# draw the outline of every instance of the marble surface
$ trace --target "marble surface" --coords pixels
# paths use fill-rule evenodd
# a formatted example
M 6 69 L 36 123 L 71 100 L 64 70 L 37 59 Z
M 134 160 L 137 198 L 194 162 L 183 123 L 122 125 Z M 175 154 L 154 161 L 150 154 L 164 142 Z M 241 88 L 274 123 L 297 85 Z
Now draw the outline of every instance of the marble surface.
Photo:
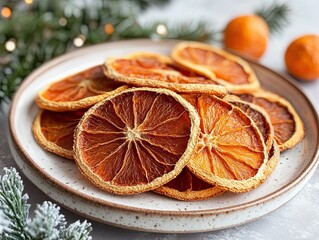
M 317 169 L 314 175 L 300 193 L 285 205 L 271 213 L 250 223 L 229 229 L 205 233 L 183 234 L 158 234 L 125 230 L 96 222 L 91 221 L 94 229 L 91 235 L 95 239 L 148 239 L 168 240 L 183 239 L 206 240 L 222 239 L 252 239 L 256 240 L 263 239 L 317 239 L 319 232 L 319 169 Z M 192 21 L 203 20 L 211 22 L 214 28 L 220 29 L 234 16 L 251 12 L 258 7 L 266 6 L 269 1 L 265 0 L 261 1 L 245 0 L 239 2 L 235 0 L 220 1 L 200 0 L 196 1 L 190 0 L 173 0 L 168 6 L 162 9 L 151 9 L 139 18 L 141 22 L 146 22 L 152 20 L 166 20 L 172 25 L 178 21 L 187 20 Z M 263 64 L 283 74 L 286 74 L 283 59 L 284 52 L 289 42 L 297 36 L 308 33 L 314 33 L 319 34 L 319 30 L 318 26 L 319 18 L 317 11 L 319 7 L 319 1 L 315 0 L 289 0 L 292 11 L 290 23 L 281 34 L 271 37 L 268 49 L 264 57 L 259 61 Z M 6 138 L 8 130 L 8 106 L 4 105 L 0 114 L 0 174 L 3 174 L 3 167 L 17 167 L 11 155 Z M 296 83 L 305 93 L 312 102 L 319 113 L 319 81 L 308 83 L 300 82 L 296 81 Z M 39 190 L 27 179 L 23 176 L 25 184 L 25 191 L 28 192 L 32 206 L 31 212 L 36 205 L 50 199 Z M 80 216 L 65 209 L 61 209 L 62 213 L 65 215 L 68 222 L 73 222 L 78 219 L 85 220 Z

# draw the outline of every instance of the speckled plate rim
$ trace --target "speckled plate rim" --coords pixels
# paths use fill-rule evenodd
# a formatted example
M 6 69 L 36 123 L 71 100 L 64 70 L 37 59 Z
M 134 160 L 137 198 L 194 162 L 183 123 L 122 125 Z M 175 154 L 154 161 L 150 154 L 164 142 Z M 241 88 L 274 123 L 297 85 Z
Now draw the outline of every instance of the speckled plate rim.
M 16 145 L 21 157 L 30 165 L 34 168 L 43 176 L 57 187 L 67 191 L 81 198 L 100 204 L 117 209 L 143 213 L 150 213 L 164 215 L 187 216 L 195 216 L 212 215 L 240 210 L 264 203 L 276 198 L 297 185 L 317 166 L 319 153 L 319 139 L 317 134 L 316 143 L 316 147 L 308 164 L 300 174 L 292 181 L 285 185 L 281 188 L 264 197 L 256 199 L 252 201 L 241 204 L 235 206 L 219 208 L 220 209 L 188 211 L 183 212 L 179 211 L 172 211 L 154 210 L 128 206 L 110 202 L 104 200 L 93 198 L 85 194 L 83 194 L 60 182 L 53 178 L 48 174 L 37 164 L 33 160 L 23 147 L 17 136 L 14 126 L 14 117 L 18 101 L 25 88 L 40 75 L 49 69 L 53 68 L 57 65 L 66 60 L 84 55 L 88 52 L 92 52 L 93 48 L 104 46 L 106 50 L 114 46 L 119 47 L 124 47 L 128 45 L 142 46 L 152 44 L 161 46 L 166 45 L 170 47 L 180 41 L 177 40 L 168 40 L 154 41 L 147 39 L 141 39 L 137 40 L 125 40 L 114 42 L 97 44 L 97 45 L 86 47 L 79 50 L 62 55 L 49 61 L 38 68 L 29 75 L 23 82 L 15 94 L 11 106 L 9 116 L 9 130 L 14 143 Z M 250 64 L 258 66 L 275 75 L 283 81 L 285 81 L 301 95 L 307 103 L 311 111 L 316 122 L 316 128 L 319 129 L 319 120 L 318 115 L 313 105 L 300 88 L 295 85 L 289 78 L 283 76 L 264 66 L 250 60 L 246 59 Z

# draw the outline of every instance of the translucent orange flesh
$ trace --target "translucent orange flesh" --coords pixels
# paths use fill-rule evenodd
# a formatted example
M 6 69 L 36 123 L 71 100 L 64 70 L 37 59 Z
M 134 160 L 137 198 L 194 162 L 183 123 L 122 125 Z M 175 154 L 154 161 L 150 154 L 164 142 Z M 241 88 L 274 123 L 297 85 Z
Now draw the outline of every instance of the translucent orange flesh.
M 84 162 L 91 170 L 105 181 L 124 186 L 148 183 L 158 177 L 173 170 L 177 161 L 178 161 L 186 149 L 190 135 L 191 122 L 188 114 L 183 106 L 173 98 L 169 96 L 146 91 L 137 91 L 122 94 L 113 98 L 97 108 L 91 115 L 86 118 L 82 125 L 83 130 L 79 136 L 79 148 L 82 153 L 82 158 Z
M 212 80 L 208 79 L 195 73 L 179 67 L 176 65 L 171 65 L 161 62 L 160 59 L 144 56 L 140 56 L 142 57 L 131 59 L 119 59 L 114 61 L 112 65 L 115 71 L 125 76 L 129 77 L 133 77 L 151 80 L 163 81 L 165 82 L 187 84 L 217 84 Z
M 193 95 L 183 95 L 184 98 L 194 105 L 199 113 L 201 120 L 201 131 L 196 149 L 196 154 L 191 160 L 199 167 L 198 171 L 203 171 L 222 178 L 240 180 L 247 179 L 255 175 L 265 159 L 263 141 L 255 128 L 251 124 L 251 120 L 238 109 L 227 103 L 215 97 L 204 95 L 199 96 Z
M 261 107 L 268 113 L 269 117 L 274 129 L 274 137 L 278 144 L 282 144 L 291 138 L 295 131 L 295 122 L 292 115 L 290 113 L 286 107 L 277 102 L 272 102 L 268 100 L 265 98 L 259 97 L 255 97 L 251 95 L 247 94 L 243 94 L 238 96 L 245 101 L 251 102 Z
M 181 60 L 187 61 L 193 64 L 198 65 L 205 67 L 216 75 L 216 77 L 233 84 L 242 84 L 249 83 L 249 76 L 241 65 L 234 61 L 232 61 L 212 51 L 193 47 L 187 47 L 178 53 Z
M 85 110 L 81 111 L 67 112 L 53 112 L 44 110 L 42 114 L 40 123 L 41 131 L 45 138 L 50 142 L 54 143 L 60 147 L 67 150 L 72 151 L 73 147 L 73 139 L 74 131 L 85 111 Z
M 232 102 L 232 104 L 238 107 L 242 110 L 250 117 L 253 119 L 262 135 L 265 141 L 269 138 L 269 135 L 271 131 L 270 127 L 265 118 L 261 113 L 253 109 L 246 104 L 238 102 Z
M 198 178 L 190 171 L 185 167 L 179 175 L 174 179 L 168 183 L 163 186 L 168 187 L 177 190 L 181 192 L 192 191 L 198 191 L 208 189 L 214 187 L 213 185 L 209 184 Z
M 108 78 L 104 75 L 102 66 L 96 66 L 71 76 L 67 77 L 60 81 L 54 83 L 42 94 L 44 98 L 54 101 L 58 102 L 75 101 L 94 96 L 102 94 L 106 92 L 114 90 L 120 86 L 120 84 L 114 82 Z

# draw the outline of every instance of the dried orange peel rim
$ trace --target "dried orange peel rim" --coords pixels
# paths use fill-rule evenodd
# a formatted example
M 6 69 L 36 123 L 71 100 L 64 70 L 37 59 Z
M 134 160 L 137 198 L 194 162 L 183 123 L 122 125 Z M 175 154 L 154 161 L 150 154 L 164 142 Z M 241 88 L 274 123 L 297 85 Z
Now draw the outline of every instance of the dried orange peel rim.
M 270 118 L 267 112 L 261 107 L 255 104 L 241 100 L 240 98 L 235 95 L 227 95 L 222 99 L 232 104 L 236 105 L 236 103 L 242 104 L 247 106 L 257 112 L 262 115 L 267 124 L 267 128 L 269 129 L 267 139 L 264 139 L 265 144 L 268 151 L 273 147 L 274 135 L 274 131 L 273 126 L 271 123 Z M 250 116 L 250 119 L 251 117 L 254 121 L 253 117 Z M 250 115 L 248 114 L 247 114 L 248 116 Z
M 230 92 L 237 93 L 242 93 L 254 91 L 260 87 L 259 81 L 253 70 L 247 62 L 241 58 L 227 52 L 219 48 L 207 44 L 195 42 L 183 42 L 176 44 L 171 53 L 171 56 L 174 61 L 183 66 L 209 78 L 226 87 Z M 193 64 L 188 61 L 183 59 L 179 56 L 179 52 L 187 47 L 192 47 L 214 52 L 234 62 L 236 62 L 243 67 L 244 71 L 249 75 L 248 79 L 249 83 L 241 84 L 240 85 L 232 84 L 222 79 L 216 77 L 216 75 L 206 67 L 198 64 Z
M 74 142 L 73 149 L 75 161 L 80 170 L 84 176 L 88 179 L 95 185 L 104 190 L 108 191 L 112 193 L 123 194 L 133 194 L 140 193 L 155 189 L 159 187 L 173 179 L 180 173 L 195 152 L 194 149 L 196 145 L 199 133 L 199 126 L 200 122 L 198 114 L 194 107 L 179 95 L 176 93 L 167 89 L 148 88 L 144 87 L 145 88 L 134 88 L 125 90 L 119 93 L 116 93 L 108 97 L 95 105 L 86 112 L 80 121 L 75 131 L 74 138 Z M 173 170 L 155 179 L 149 183 L 145 184 L 141 184 L 133 186 L 119 186 L 103 180 L 98 176 L 92 172 L 90 168 L 85 164 L 83 163 L 81 151 L 78 147 L 79 136 L 83 130 L 82 125 L 85 120 L 98 108 L 106 102 L 124 93 L 134 92 L 137 91 L 148 91 L 161 94 L 164 94 L 172 97 L 182 105 L 189 114 L 189 116 L 191 123 L 190 135 L 187 146 L 184 152 L 180 158 L 175 165 Z
M 245 116 L 250 121 L 250 125 L 258 136 L 263 147 L 263 161 L 255 175 L 247 179 L 242 180 L 228 179 L 217 176 L 214 174 L 203 169 L 194 162 L 192 158 L 187 164 L 188 169 L 199 178 L 208 183 L 213 184 L 222 189 L 229 191 L 238 193 L 245 192 L 249 191 L 257 187 L 263 183 L 267 177 L 266 172 L 267 172 L 268 152 L 262 135 L 254 121 L 245 113 L 239 108 L 231 104 L 224 100 L 214 97 L 225 103 L 231 105 L 232 109 L 236 109 L 240 113 Z
M 119 87 L 111 91 L 105 92 L 101 92 L 101 94 L 99 95 L 84 98 L 80 100 L 74 101 L 67 101 L 61 102 L 53 101 L 49 100 L 43 96 L 43 95 L 47 89 L 49 89 L 51 85 L 55 83 L 56 82 L 54 82 L 41 91 L 37 96 L 35 100 L 36 103 L 40 108 L 48 110 L 57 112 L 72 111 L 83 109 L 90 107 L 99 102 L 108 96 L 122 91 L 129 88 L 129 86 L 125 85 Z
M 177 190 L 166 186 L 164 185 L 152 191 L 173 198 L 184 201 L 194 201 L 203 200 L 217 196 L 218 196 L 222 194 L 227 191 L 216 186 L 212 185 L 212 187 L 208 189 L 196 191 L 190 190 L 183 192 Z M 266 166 L 263 171 L 265 171 L 263 173 L 265 176 L 263 182 L 267 180 L 268 178 L 273 172 L 280 159 L 280 152 L 279 147 L 275 140 L 273 140 L 272 142 L 271 149 L 268 151 L 272 151 L 272 152 L 271 156 L 269 153 L 269 159 L 266 164 Z
M 281 152 L 294 147 L 295 146 L 304 138 L 305 133 L 304 129 L 304 125 L 300 117 L 290 102 L 282 97 L 272 92 L 261 89 L 257 91 L 252 93 L 247 93 L 254 96 L 255 97 L 259 98 L 263 98 L 271 102 L 275 103 L 284 107 L 287 108 L 288 112 L 293 116 L 293 118 L 295 125 L 295 130 L 293 134 L 287 141 L 282 144 L 278 144 Z
M 154 190 L 153 191 L 159 194 L 167 196 L 176 199 L 184 201 L 194 201 L 203 200 L 217 196 L 218 196 L 225 192 L 226 191 L 216 186 L 211 185 L 213 186 L 212 187 L 207 189 L 194 191 L 195 190 L 189 190 L 182 192 L 172 188 L 166 186 L 162 186 Z
M 174 61 L 169 57 L 168 56 L 157 53 L 149 52 L 135 52 L 131 54 L 130 54 L 123 58 L 128 59 L 134 59 L 140 57 L 148 57 L 155 58 L 159 60 L 163 63 L 170 65 L 174 65 Z
M 41 130 L 41 117 L 43 113 L 46 110 L 40 109 L 33 123 L 32 129 L 33 133 L 34 136 L 37 142 L 46 150 L 53 153 L 71 160 L 73 160 L 73 151 L 71 151 L 61 147 L 58 145 L 52 142 L 47 140 L 47 139 L 43 134 Z
M 247 192 L 259 186 L 266 180 L 268 176 L 267 172 L 269 171 L 267 166 L 268 158 L 267 158 L 262 165 L 258 170 L 257 174 L 252 177 L 248 179 L 243 180 L 239 180 L 227 179 L 216 176 L 209 173 L 206 173 L 206 171 L 200 171 L 199 167 L 197 167 L 190 161 L 187 166 L 195 175 L 203 180 L 212 184 L 214 184 L 218 187 L 224 190 L 236 193 L 240 193 Z
M 138 52 L 133 54 L 126 56 L 118 58 L 109 58 L 105 61 L 104 68 L 104 74 L 113 80 L 119 82 L 140 87 L 164 88 L 180 93 L 202 93 L 211 94 L 222 97 L 228 93 L 227 88 L 221 85 L 209 84 L 196 84 L 174 83 L 156 80 L 140 78 L 136 77 L 126 76 L 117 72 L 112 66 L 115 61 L 119 59 L 132 59 L 136 58 L 140 56 L 148 56 L 153 57 L 158 59 L 164 63 L 169 64 L 175 64 L 169 57 L 158 54 L 152 53 Z M 165 72 L 167 73 L 174 71 L 164 70 L 157 70 L 161 73 Z M 178 75 L 179 73 L 175 71 L 173 74 Z
M 272 174 L 280 159 L 280 151 L 279 146 L 275 140 L 273 140 L 272 148 L 270 149 L 269 154 L 269 158 L 266 164 L 266 166 L 264 170 L 264 173 L 266 177 L 265 180 Z

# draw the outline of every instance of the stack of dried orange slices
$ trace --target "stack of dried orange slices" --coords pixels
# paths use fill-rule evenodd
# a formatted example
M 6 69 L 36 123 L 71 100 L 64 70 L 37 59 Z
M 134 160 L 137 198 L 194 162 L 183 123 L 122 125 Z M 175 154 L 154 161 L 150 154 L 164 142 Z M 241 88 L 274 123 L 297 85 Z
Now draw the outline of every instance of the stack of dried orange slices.
M 182 42 L 175 46 L 170 57 L 154 53 L 139 52 L 128 56 L 107 59 L 104 65 L 94 67 L 61 80 L 50 85 L 37 96 L 36 103 L 41 108 L 33 124 L 33 132 L 36 140 L 45 149 L 66 158 L 74 159 L 81 173 L 95 185 L 109 192 L 119 194 L 133 194 L 151 191 L 181 200 L 191 201 L 205 199 L 221 194 L 226 191 L 237 192 L 245 192 L 257 187 L 265 181 L 274 170 L 280 156 L 280 152 L 293 147 L 302 140 L 304 134 L 303 123 L 291 104 L 283 98 L 273 93 L 261 89 L 258 79 L 249 65 L 242 59 L 210 45 L 192 42 Z

